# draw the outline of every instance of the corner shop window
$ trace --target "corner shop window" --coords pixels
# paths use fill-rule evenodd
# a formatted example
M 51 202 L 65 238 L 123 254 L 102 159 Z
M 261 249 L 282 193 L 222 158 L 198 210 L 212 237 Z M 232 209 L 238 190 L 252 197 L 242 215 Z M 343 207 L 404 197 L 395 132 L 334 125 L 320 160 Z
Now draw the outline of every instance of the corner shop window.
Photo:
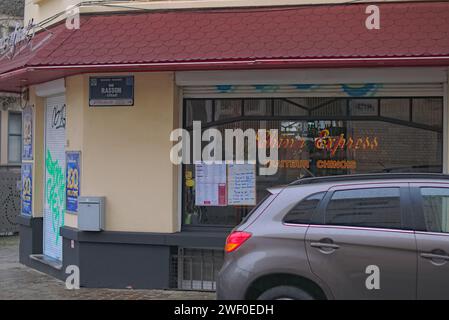
M 317 176 L 363 173 L 388 172 L 442 172 L 442 128 L 443 98 L 418 98 L 408 97 L 351 99 L 347 98 L 311 98 L 241 99 L 185 99 L 186 116 L 185 127 L 188 131 L 192 131 L 192 120 L 202 120 L 202 129 L 216 128 L 224 135 L 224 129 L 278 129 L 280 140 L 276 143 L 279 156 L 277 174 L 270 176 L 259 175 L 259 167 L 256 167 L 256 197 L 258 202 L 267 195 L 266 188 L 289 183 L 310 173 Z M 253 206 L 196 206 L 195 201 L 195 164 L 184 165 L 183 184 L 183 226 L 235 226 L 250 212 Z

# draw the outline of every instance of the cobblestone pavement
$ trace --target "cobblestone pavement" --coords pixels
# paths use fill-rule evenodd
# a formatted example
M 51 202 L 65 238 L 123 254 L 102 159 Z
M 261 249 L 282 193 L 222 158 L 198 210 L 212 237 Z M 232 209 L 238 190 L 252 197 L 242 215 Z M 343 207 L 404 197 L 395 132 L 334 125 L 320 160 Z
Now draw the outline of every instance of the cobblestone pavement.
M 41 299 L 46 300 L 57 299 L 66 300 L 79 299 L 83 300 L 87 299 L 114 300 L 120 299 L 127 300 L 161 300 L 196 299 L 200 300 L 209 299 L 215 299 L 215 293 L 184 291 L 154 290 L 123 290 L 82 288 L 79 290 L 66 290 L 63 282 L 52 277 L 29 268 L 22 265 L 18 262 L 18 250 L 19 238 L 15 236 L 13 237 L 0 237 L 0 300 L 13 299 L 11 300 L 23 299 L 30 300 Z

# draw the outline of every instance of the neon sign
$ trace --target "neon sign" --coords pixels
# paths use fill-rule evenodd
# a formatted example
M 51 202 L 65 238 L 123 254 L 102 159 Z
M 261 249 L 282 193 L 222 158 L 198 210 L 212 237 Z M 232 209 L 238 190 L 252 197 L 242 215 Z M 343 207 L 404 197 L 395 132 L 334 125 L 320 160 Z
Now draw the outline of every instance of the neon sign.
M 362 137 L 356 138 L 350 137 L 346 138 L 344 134 L 340 134 L 339 138 L 331 137 L 328 129 L 325 129 L 320 132 L 319 137 L 315 139 L 315 148 L 322 150 L 328 150 L 333 157 L 338 149 L 355 150 L 359 149 L 368 150 L 372 150 L 377 149 L 378 145 L 379 145 L 377 137 Z
M 318 160 L 316 165 L 318 169 L 356 169 L 358 163 L 354 160 Z
M 374 137 L 365 136 L 361 137 L 346 137 L 343 133 L 338 136 L 330 136 L 330 132 L 329 129 L 323 129 L 317 138 L 291 137 L 281 137 L 277 139 L 270 137 L 266 139 L 260 139 L 257 135 L 258 146 L 259 148 L 276 147 L 280 149 L 293 149 L 301 151 L 306 147 L 306 142 L 311 141 L 316 149 L 330 152 L 330 156 L 334 156 L 338 150 L 356 150 L 360 149 L 365 150 L 375 150 L 379 145 L 378 138 L 374 136 Z

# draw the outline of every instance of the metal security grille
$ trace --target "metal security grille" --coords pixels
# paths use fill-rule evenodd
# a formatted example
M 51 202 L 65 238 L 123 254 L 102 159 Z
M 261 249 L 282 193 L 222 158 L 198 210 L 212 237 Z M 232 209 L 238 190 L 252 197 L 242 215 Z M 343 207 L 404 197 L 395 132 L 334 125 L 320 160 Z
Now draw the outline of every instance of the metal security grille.
M 64 225 L 65 201 L 65 148 L 66 140 L 65 136 L 66 118 L 65 96 L 52 97 L 47 99 L 46 108 L 45 147 L 45 192 L 44 215 L 44 255 L 58 260 L 62 260 L 62 239 L 60 235 L 60 227 Z
M 20 189 L 17 187 L 20 183 L 20 166 L 9 167 L 11 166 L 6 166 L 4 167 L 0 167 L 0 236 L 12 234 L 18 232 L 18 227 L 17 218 L 20 213 Z
M 182 248 L 178 248 L 178 253 L 171 256 L 170 287 L 185 290 L 216 291 L 216 277 L 223 263 L 224 255 L 223 250 L 200 249 Z
M 364 84 L 302 84 L 280 85 L 235 85 L 231 83 L 224 85 L 194 86 L 183 86 L 183 94 L 184 98 L 239 98 L 243 97 L 248 98 L 303 97 L 355 97 L 359 98 L 368 97 L 386 97 L 409 96 L 440 96 L 444 95 L 444 87 L 443 83 L 419 83 L 409 84 L 405 83 L 391 84 L 374 83 Z

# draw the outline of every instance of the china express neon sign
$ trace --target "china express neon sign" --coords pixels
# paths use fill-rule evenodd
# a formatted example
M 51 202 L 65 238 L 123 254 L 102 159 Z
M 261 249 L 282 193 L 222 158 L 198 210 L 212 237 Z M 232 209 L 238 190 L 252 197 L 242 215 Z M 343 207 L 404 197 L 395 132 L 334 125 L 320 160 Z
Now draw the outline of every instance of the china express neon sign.
M 347 139 L 343 133 L 336 137 L 331 137 L 328 129 L 325 129 L 320 132 L 319 137 L 315 139 L 315 148 L 322 150 L 326 150 L 330 152 L 331 156 L 335 155 L 338 149 L 343 150 L 355 150 L 359 149 L 366 150 L 372 150 L 377 149 L 378 145 L 379 145 L 377 137 L 361 137 L 357 138 L 349 137 Z
M 330 132 L 329 129 L 320 130 L 319 136 L 313 140 L 315 148 L 321 150 L 330 152 L 330 156 L 334 156 L 338 150 L 356 150 L 360 149 L 365 150 L 375 150 L 379 146 L 378 137 L 369 137 L 369 136 L 354 138 L 356 137 L 346 137 L 343 133 L 338 136 L 330 136 Z M 257 135 L 258 145 L 261 148 L 266 148 L 267 146 L 280 148 L 281 149 L 295 149 L 302 150 L 306 145 L 306 141 L 304 138 L 282 137 L 276 139 L 268 135 L 266 140 L 261 138 Z

